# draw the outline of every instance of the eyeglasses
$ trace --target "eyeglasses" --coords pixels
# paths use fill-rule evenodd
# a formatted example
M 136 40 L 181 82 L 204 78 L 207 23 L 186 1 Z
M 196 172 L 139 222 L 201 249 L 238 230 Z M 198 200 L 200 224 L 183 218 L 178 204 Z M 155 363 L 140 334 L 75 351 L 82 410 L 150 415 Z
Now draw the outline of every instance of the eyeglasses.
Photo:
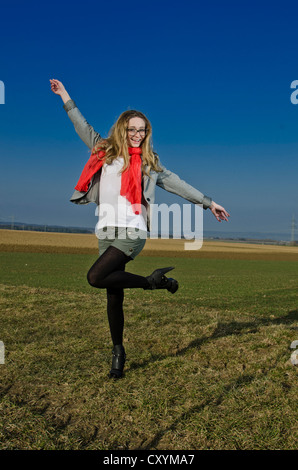
M 137 134 L 138 133 L 141 135 L 139 136 L 144 136 L 146 133 L 146 129 L 143 128 L 138 130 L 133 128 L 128 128 L 127 130 L 129 135 L 133 136 Z

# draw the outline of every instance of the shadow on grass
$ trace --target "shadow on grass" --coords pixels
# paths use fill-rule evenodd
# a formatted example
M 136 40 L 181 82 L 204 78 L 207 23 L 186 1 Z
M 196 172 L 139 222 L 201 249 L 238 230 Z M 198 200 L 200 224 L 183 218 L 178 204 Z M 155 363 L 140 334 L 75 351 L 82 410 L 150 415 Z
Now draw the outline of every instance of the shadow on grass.
M 228 384 L 229 385 L 224 386 L 222 391 L 216 400 L 214 397 L 208 399 L 204 401 L 200 404 L 191 408 L 177 417 L 173 423 L 165 429 L 161 430 L 148 442 L 143 443 L 139 449 L 149 450 L 156 449 L 160 441 L 166 433 L 174 431 L 179 425 L 183 421 L 190 418 L 195 414 L 203 410 L 206 406 L 210 405 L 215 406 L 219 406 L 223 401 L 226 397 L 229 392 L 250 384 L 255 380 L 255 376 L 242 374 Z M 267 371 L 264 375 L 268 375 L 270 371 L 274 369 L 282 357 L 283 353 L 277 357 L 275 362 Z M 242 450 L 241 448 L 236 450 Z
M 190 349 L 198 348 L 204 343 L 214 339 L 228 336 L 238 334 L 238 335 L 257 332 L 259 327 L 263 326 L 284 324 L 289 326 L 298 320 L 298 310 L 292 310 L 286 315 L 277 319 L 267 318 L 258 319 L 252 322 L 242 322 L 220 323 L 214 331 L 211 336 L 197 339 L 189 343 L 189 345 L 172 355 L 166 355 L 171 357 L 184 355 Z M 164 429 L 159 431 L 151 440 L 144 443 L 138 448 L 148 450 L 155 449 L 165 434 L 175 430 L 182 421 L 201 411 L 208 405 L 220 405 L 226 396 L 230 391 L 241 387 L 241 386 L 250 384 L 256 378 L 252 375 L 246 375 L 242 374 L 236 379 L 231 381 L 231 383 L 225 386 L 216 400 L 213 397 L 190 409 L 180 415 L 171 425 Z M 267 369 L 266 376 L 272 370 L 283 356 L 284 352 L 277 357 L 275 362 L 271 367 Z M 147 363 L 138 364 L 131 364 L 130 369 L 136 369 L 140 367 L 144 367 Z M 164 359 L 165 357 L 160 356 L 153 357 L 146 363 Z
M 251 322 L 241 322 L 233 321 L 229 323 L 219 323 L 217 327 L 214 331 L 211 336 L 194 340 L 186 347 L 182 349 L 176 354 L 177 356 L 182 355 L 188 350 L 194 348 L 200 347 L 204 343 L 208 341 L 212 341 L 214 339 L 221 338 L 233 335 L 249 334 L 249 333 L 253 334 L 258 332 L 258 328 L 263 326 L 278 325 L 280 324 L 291 325 L 293 322 L 298 321 L 298 310 L 294 310 L 289 312 L 288 314 L 282 317 L 274 319 L 270 318 L 261 318 Z
M 166 356 L 158 355 L 154 355 L 149 359 L 141 363 L 132 362 L 130 365 L 129 370 L 134 370 L 145 367 L 148 364 L 153 362 L 162 360 L 168 357 L 172 357 L 183 356 L 188 350 L 200 348 L 205 343 L 215 339 L 227 337 L 232 335 L 251 334 L 257 333 L 259 327 L 266 326 L 284 324 L 289 326 L 298 320 L 298 310 L 292 310 L 287 315 L 275 319 L 269 318 L 262 318 L 249 322 L 241 322 L 233 321 L 229 323 L 219 323 L 218 325 L 211 335 L 196 339 L 192 341 L 184 348 L 183 348 L 174 354 L 167 354 Z
M 234 390 L 244 385 L 250 384 L 254 379 L 254 377 L 250 375 L 240 375 L 237 379 L 232 381 L 231 383 L 224 387 L 223 391 L 219 396 L 215 402 L 214 397 L 208 399 L 204 401 L 199 405 L 193 407 L 188 410 L 180 415 L 171 425 L 164 429 L 158 432 L 150 442 L 144 443 L 144 447 L 141 446 L 140 449 L 149 450 L 155 449 L 165 434 L 169 432 L 174 431 L 181 422 L 189 418 L 193 415 L 203 410 L 206 406 L 211 405 L 220 405 L 226 396 L 229 391 Z

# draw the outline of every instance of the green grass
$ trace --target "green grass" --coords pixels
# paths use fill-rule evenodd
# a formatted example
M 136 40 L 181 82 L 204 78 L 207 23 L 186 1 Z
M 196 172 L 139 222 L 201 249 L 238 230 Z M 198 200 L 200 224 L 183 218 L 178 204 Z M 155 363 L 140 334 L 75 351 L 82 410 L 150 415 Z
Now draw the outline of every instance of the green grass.
M 91 288 L 86 281 L 86 272 L 96 258 L 90 255 L 23 253 L 0 253 L 0 338 L 5 344 L 5 364 L 0 365 L 0 449 L 160 449 L 164 450 L 197 449 L 297 449 L 297 368 L 290 363 L 291 342 L 298 339 L 297 262 L 273 261 L 140 257 L 126 267 L 131 272 L 147 275 L 157 267 L 173 265 L 181 287 L 175 295 L 162 291 L 125 290 L 125 344 L 127 359 L 124 379 L 112 381 L 107 378 L 111 358 L 111 342 L 106 313 L 105 292 Z

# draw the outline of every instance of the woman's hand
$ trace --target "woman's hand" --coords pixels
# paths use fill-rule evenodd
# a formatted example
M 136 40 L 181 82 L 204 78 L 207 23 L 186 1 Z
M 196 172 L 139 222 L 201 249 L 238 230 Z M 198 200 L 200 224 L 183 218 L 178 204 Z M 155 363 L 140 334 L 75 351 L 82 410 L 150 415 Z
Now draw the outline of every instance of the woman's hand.
M 209 208 L 219 222 L 220 222 L 223 220 L 228 221 L 228 217 L 230 217 L 230 215 L 224 208 L 213 201 L 212 202 Z
M 65 104 L 69 99 L 70 101 L 70 97 L 69 95 L 65 89 L 64 85 L 58 80 L 54 79 L 50 79 L 51 86 L 51 90 L 56 94 L 60 96 L 61 96 L 62 99 Z

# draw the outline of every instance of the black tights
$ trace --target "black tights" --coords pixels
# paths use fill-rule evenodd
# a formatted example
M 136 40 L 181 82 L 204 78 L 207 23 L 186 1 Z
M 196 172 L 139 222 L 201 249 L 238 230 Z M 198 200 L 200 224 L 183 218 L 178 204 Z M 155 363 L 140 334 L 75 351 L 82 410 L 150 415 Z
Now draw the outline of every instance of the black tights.
M 114 247 L 110 246 L 97 260 L 90 269 L 87 275 L 88 282 L 91 286 L 99 288 L 106 288 L 107 292 L 107 311 L 112 340 L 114 345 L 122 344 L 123 340 L 124 317 L 123 312 L 124 288 L 143 288 L 149 286 L 148 280 L 145 277 L 125 272 L 125 266 L 132 258 L 126 255 L 120 250 Z

